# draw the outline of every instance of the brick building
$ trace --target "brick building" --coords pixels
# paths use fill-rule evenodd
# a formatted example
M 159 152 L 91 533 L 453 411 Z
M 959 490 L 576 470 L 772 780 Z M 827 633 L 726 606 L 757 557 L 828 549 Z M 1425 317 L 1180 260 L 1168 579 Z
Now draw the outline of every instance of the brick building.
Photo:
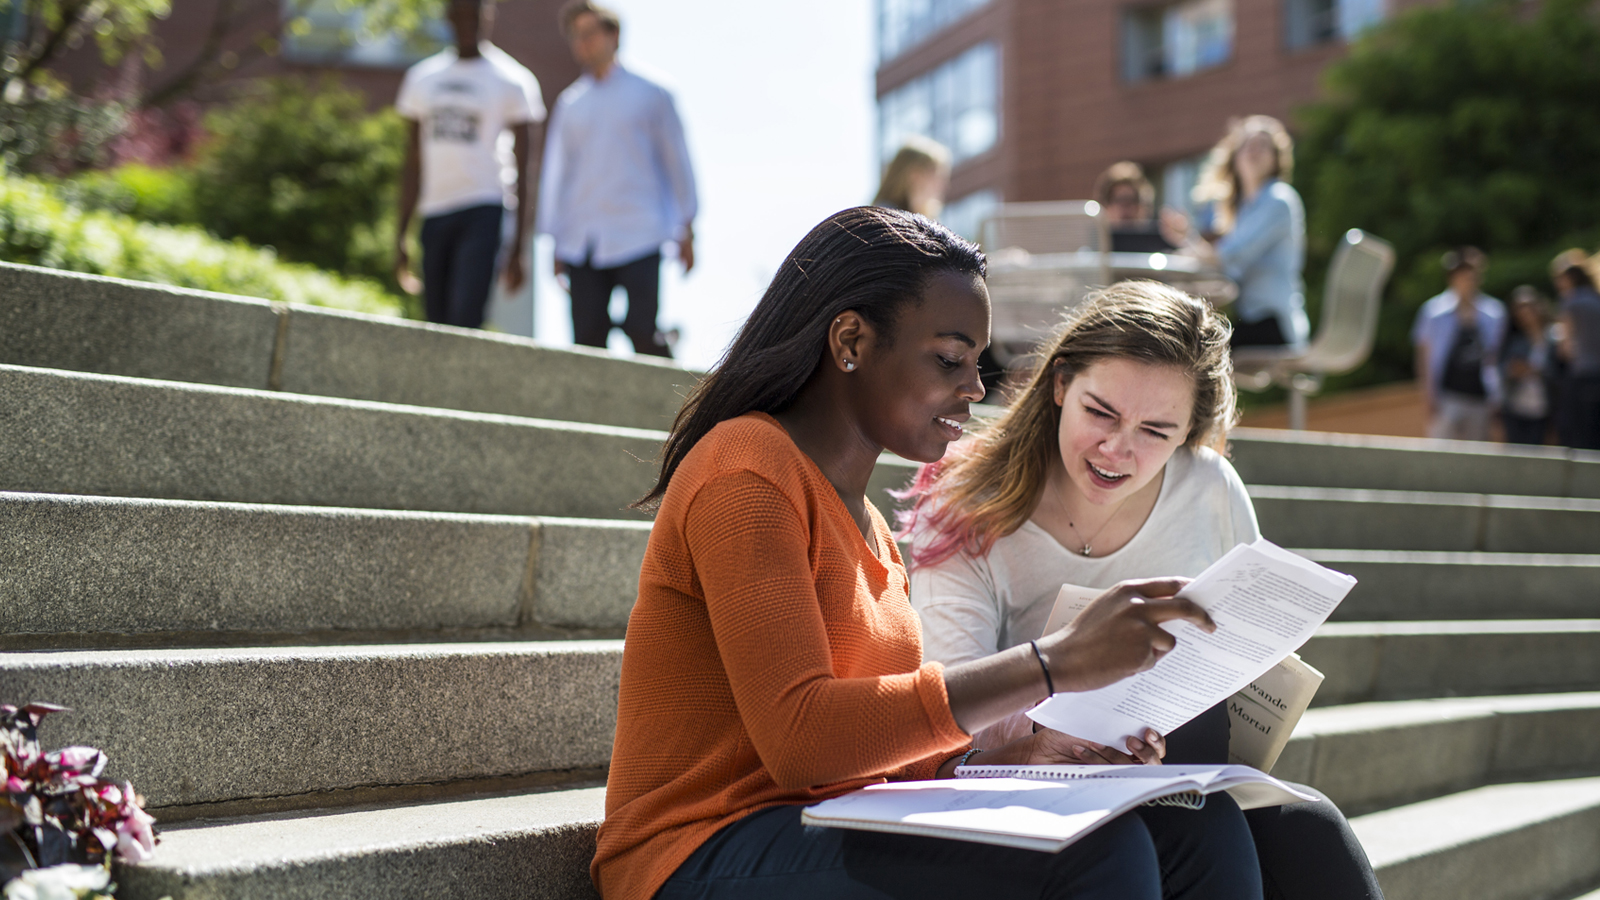
M 1290 122 L 1295 108 L 1316 98 L 1321 70 L 1344 54 L 1347 39 L 1386 15 L 1386 0 L 1180 0 L 1134 3 L 1117 0 L 876 0 L 879 26 L 877 80 L 880 160 L 886 162 L 907 133 L 924 134 L 951 146 L 955 159 L 945 220 L 967 235 L 996 202 L 1087 198 L 1097 174 L 1116 159 L 1132 159 L 1146 166 L 1167 204 L 1185 205 L 1201 159 L 1219 137 L 1230 116 L 1265 112 Z

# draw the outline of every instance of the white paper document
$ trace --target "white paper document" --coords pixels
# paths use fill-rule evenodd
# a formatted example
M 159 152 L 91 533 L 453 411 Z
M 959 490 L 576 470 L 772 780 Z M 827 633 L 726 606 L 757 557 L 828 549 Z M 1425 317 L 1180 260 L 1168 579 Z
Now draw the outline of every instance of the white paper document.
M 1325 568 L 1260 538 L 1252 544 L 1240 544 L 1199 575 L 1180 595 L 1192 600 L 1207 611 L 1219 627 L 1210 635 L 1188 622 L 1176 621 L 1162 625 L 1177 637 L 1177 646 L 1150 670 L 1096 691 L 1057 694 L 1027 713 L 1030 718 L 1044 726 L 1108 746 L 1121 747 L 1126 737 L 1151 729 L 1165 735 L 1250 684 L 1307 641 L 1355 585 L 1355 578 Z
M 1105 822 L 1144 802 L 1177 797 L 1183 806 L 1196 806 L 1200 796 L 1226 789 L 1246 808 L 1316 799 L 1262 773 L 1240 766 L 1026 766 L 1018 767 L 958 766 L 956 780 L 879 783 L 806 808 L 801 816 L 804 824 L 947 838 L 1054 852 L 1081 838 Z

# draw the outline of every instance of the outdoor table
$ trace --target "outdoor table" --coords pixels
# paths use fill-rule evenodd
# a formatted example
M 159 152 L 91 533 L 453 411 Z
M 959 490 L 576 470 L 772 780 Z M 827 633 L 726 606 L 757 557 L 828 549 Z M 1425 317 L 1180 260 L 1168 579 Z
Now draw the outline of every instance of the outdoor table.
M 1034 254 L 1004 249 L 990 256 L 987 283 L 992 305 L 992 343 L 997 360 L 1008 365 L 1048 335 L 1061 320 L 1063 313 L 1079 303 L 1092 289 L 1106 282 L 1145 279 L 1166 283 L 1218 304 L 1228 303 L 1236 297 L 1237 287 L 1218 270 L 1204 265 L 1197 258 L 1178 254 L 1113 252 L 1105 254 L 1087 250 L 1066 253 Z

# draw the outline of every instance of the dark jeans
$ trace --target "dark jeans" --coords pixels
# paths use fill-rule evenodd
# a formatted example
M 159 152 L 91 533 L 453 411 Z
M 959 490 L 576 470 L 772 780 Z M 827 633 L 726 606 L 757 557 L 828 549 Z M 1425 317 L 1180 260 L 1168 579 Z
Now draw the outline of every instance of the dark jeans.
M 1561 445 L 1579 449 L 1600 449 L 1600 376 L 1576 376 L 1567 378 L 1562 386 L 1558 420 Z
M 1230 347 L 1251 346 L 1281 346 L 1287 343 L 1277 319 L 1274 315 L 1252 322 L 1234 322 Z
M 1149 806 L 1112 820 L 1061 852 L 1053 854 L 944 839 L 806 826 L 800 823 L 801 807 L 787 806 L 760 811 L 721 829 L 684 862 L 656 895 L 656 900 L 731 900 L 735 898 L 873 900 L 896 898 L 971 900 L 1007 900 L 1013 898 L 1071 898 L 1075 900 L 1156 900 L 1162 898 L 1245 900 L 1262 896 L 1255 856 L 1242 815 L 1227 795 L 1212 795 L 1201 810 Z
M 1383 896 L 1370 863 L 1344 815 L 1333 802 L 1311 788 L 1296 783 L 1295 787 L 1317 795 L 1321 801 L 1258 808 L 1244 812 L 1260 863 L 1266 900 L 1382 900 Z M 1168 735 L 1168 764 L 1226 762 L 1231 720 L 1223 703 L 1208 710 Z
M 586 264 L 568 264 L 574 340 L 577 345 L 605 347 L 611 329 L 617 324 L 610 319 L 609 304 L 613 289 L 620 286 L 626 291 L 628 299 L 627 311 L 621 326 L 638 354 L 671 357 L 670 350 L 658 332 L 656 320 L 658 310 L 661 255 L 657 252 L 625 264 L 609 268 L 596 268 Z
M 1529 418 L 1506 412 L 1502 416 L 1506 442 L 1515 444 L 1538 445 L 1544 443 L 1547 427 L 1550 421 L 1548 417 Z
M 450 213 L 424 218 L 421 230 L 425 314 L 429 322 L 472 328 L 480 327 L 498 266 L 506 209 L 497 204 L 474 207 Z

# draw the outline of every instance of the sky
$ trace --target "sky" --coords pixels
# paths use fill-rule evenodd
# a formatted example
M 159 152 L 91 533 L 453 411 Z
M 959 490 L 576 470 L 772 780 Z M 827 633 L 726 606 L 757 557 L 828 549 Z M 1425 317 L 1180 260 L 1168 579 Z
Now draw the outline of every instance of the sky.
M 875 189 L 873 5 L 869 0 L 815 0 L 795 4 L 715 0 L 611 0 L 623 21 L 621 59 L 661 77 L 676 96 L 698 182 L 700 213 L 695 222 L 696 269 L 685 278 L 675 258 L 663 263 L 661 327 L 681 329 L 678 358 L 686 366 L 705 370 L 717 361 L 790 249 L 818 222 L 840 209 L 869 202 Z M 536 246 L 535 337 L 546 344 L 571 344 L 569 299 L 551 276 L 549 238 L 540 238 Z M 619 330 L 613 332 L 611 348 L 626 355 L 632 348 Z

